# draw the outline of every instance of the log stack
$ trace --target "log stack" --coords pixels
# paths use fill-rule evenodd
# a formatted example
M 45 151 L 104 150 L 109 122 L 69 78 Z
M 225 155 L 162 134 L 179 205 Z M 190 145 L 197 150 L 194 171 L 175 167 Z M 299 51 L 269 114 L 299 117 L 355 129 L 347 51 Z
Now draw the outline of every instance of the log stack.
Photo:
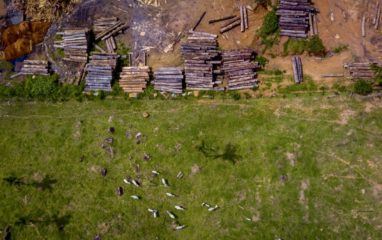
M 159 91 L 164 92 L 179 94 L 183 93 L 183 81 L 184 77 L 183 74 L 182 69 L 178 68 L 161 68 L 154 72 L 154 88 Z
M 372 67 L 374 65 L 382 66 L 382 64 L 377 62 L 353 62 L 355 63 L 350 63 L 345 66 L 346 67 L 347 67 L 350 73 L 350 75 L 353 80 L 359 79 L 368 80 L 373 79 L 375 76 L 375 72 Z
M 111 92 L 111 82 L 113 78 L 113 74 L 117 64 L 117 60 L 119 56 L 115 54 L 108 54 L 98 53 L 100 54 L 95 54 L 90 57 L 91 61 L 87 64 L 85 69 L 87 73 L 86 78 L 85 77 L 86 82 L 85 91 L 101 91 Z
M 295 83 L 299 84 L 303 82 L 303 68 L 302 64 L 301 59 L 299 56 L 293 56 L 292 59 L 293 72 L 294 74 Z
M 280 35 L 298 38 L 306 38 L 308 35 L 309 30 L 312 35 L 318 34 L 317 33 L 315 14 L 317 12 L 310 0 L 280 0 L 277 9 L 276 13 L 279 17 Z
M 147 66 L 133 66 L 129 67 L 123 67 L 120 77 L 119 83 L 122 89 L 127 93 L 131 93 L 135 94 L 143 92 L 147 85 L 147 81 L 149 80 L 149 67 Z
M 54 47 L 58 48 L 63 48 L 65 56 L 64 60 L 68 61 L 77 62 L 88 62 L 88 29 L 67 29 L 62 32 L 56 33 L 62 36 L 62 41 L 55 41 Z
M 185 77 L 186 85 L 187 89 L 192 90 L 212 90 L 216 85 L 215 81 L 214 70 L 222 63 L 219 59 L 220 53 L 221 53 L 218 49 L 217 39 L 217 35 L 201 32 L 195 32 L 191 31 L 189 36 L 186 42 L 181 46 L 181 50 L 185 65 Z
M 16 75 L 49 75 L 49 65 L 48 61 L 42 60 L 25 60 L 23 63 L 19 73 Z
M 257 78 L 256 70 L 260 68 L 260 65 L 257 63 L 253 63 L 252 61 L 254 57 L 254 51 L 251 49 L 241 49 L 237 50 L 231 50 L 223 51 L 222 56 L 222 67 L 224 74 L 228 81 L 227 90 L 232 90 L 249 89 L 257 86 L 258 81 Z

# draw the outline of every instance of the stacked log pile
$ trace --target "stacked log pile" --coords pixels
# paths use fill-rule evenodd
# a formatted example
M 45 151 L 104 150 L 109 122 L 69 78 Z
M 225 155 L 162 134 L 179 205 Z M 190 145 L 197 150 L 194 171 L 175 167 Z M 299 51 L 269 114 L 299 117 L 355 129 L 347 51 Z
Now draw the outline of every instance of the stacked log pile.
M 375 77 L 375 72 L 372 67 L 374 65 L 382 66 L 382 64 L 381 63 L 373 62 L 353 62 L 355 63 L 350 63 L 345 66 L 346 67 L 347 67 L 350 73 L 351 78 L 355 80 L 356 79 L 370 80 L 371 79 Z
M 87 62 L 88 58 L 88 29 L 68 29 L 63 32 L 56 33 L 62 36 L 62 41 L 55 41 L 54 47 L 58 48 L 63 48 L 65 56 L 64 60 L 68 61 L 77 62 Z
M 154 72 L 154 88 L 159 91 L 164 92 L 179 94 L 181 94 L 183 89 L 183 81 L 184 77 L 183 74 L 182 69 L 178 68 L 161 68 Z
M 309 30 L 311 35 L 317 34 L 317 26 L 315 17 L 316 11 L 311 2 L 311 0 L 280 0 L 278 5 L 276 14 L 279 16 L 280 35 L 298 38 L 307 38 Z
M 240 49 L 238 50 L 231 50 L 223 51 L 222 56 L 222 68 L 226 77 L 228 80 L 227 90 L 232 90 L 247 89 L 251 88 L 256 87 L 258 82 L 257 77 L 256 70 L 260 68 L 260 64 L 252 62 L 254 55 L 254 51 L 251 49 Z
M 293 72 L 294 74 L 295 83 L 299 84 L 303 82 L 303 68 L 302 64 L 301 59 L 299 56 L 293 56 L 292 59 Z
M 26 60 L 24 61 L 19 73 L 16 75 L 49 75 L 49 65 L 48 61 L 42 60 Z
M 185 64 L 185 71 L 186 85 L 187 89 L 194 90 L 212 90 L 216 84 L 214 82 L 215 78 L 214 71 L 221 63 L 219 59 L 220 51 L 218 50 L 217 39 L 217 35 L 201 32 L 191 32 L 187 40 L 181 47 L 182 56 L 183 56 Z
M 149 80 L 149 67 L 147 66 L 133 66 L 129 67 L 123 67 L 120 77 L 119 83 L 121 87 L 124 91 L 125 92 L 134 94 L 143 92 L 147 85 L 147 81 Z
M 111 92 L 111 83 L 113 76 L 114 70 L 117 64 L 118 55 L 114 54 L 105 54 L 101 53 L 99 54 L 95 54 L 90 57 L 91 61 L 87 64 L 85 69 L 87 73 L 85 80 L 86 80 L 86 84 L 85 91 L 101 91 Z

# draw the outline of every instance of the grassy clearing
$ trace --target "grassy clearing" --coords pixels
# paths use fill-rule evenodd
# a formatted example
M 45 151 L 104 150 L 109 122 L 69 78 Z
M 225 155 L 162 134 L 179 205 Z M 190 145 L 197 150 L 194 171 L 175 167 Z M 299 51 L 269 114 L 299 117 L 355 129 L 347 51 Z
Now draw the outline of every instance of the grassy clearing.
M 151 100 L 117 100 L 52 103 L 3 102 L 0 106 L 0 207 L 0 229 L 10 226 L 14 239 L 91 239 L 98 233 L 105 239 L 189 239 L 274 239 L 278 237 L 285 239 L 381 239 L 382 206 L 381 202 L 382 110 L 367 103 L 344 97 L 304 97 L 298 98 L 247 100 L 175 100 L 171 101 Z M 186 229 L 176 232 L 171 228 L 172 220 L 164 213 L 167 209 L 177 213 L 179 223 L 187 225 Z M 102 147 L 103 140 L 112 135 L 115 140 L 113 147 L 115 153 L 112 159 Z M 125 185 L 122 180 L 127 174 L 142 180 L 142 189 Z M 159 179 L 149 175 L 154 168 L 171 183 L 169 189 L 162 187 Z M 143 143 L 137 145 L 133 138 L 125 138 L 126 130 L 133 136 L 138 132 L 144 133 Z M 201 207 L 202 202 L 219 205 L 220 209 L 212 213 Z M 148 207 L 160 209 L 160 218 L 154 219 L 147 210 Z M 124 186 L 126 193 L 121 197 L 115 196 L 117 186 Z M 174 204 L 182 204 L 188 209 L 184 212 L 176 212 Z M 168 190 L 179 196 L 171 200 L 164 195 Z M 102 177 L 100 173 L 101 166 L 108 168 L 108 176 Z M 142 159 L 145 151 L 153 157 L 149 162 Z M 143 196 L 141 201 L 130 200 L 132 194 Z M 186 174 L 182 180 L 175 179 L 180 170 Z M 196 165 L 202 169 L 199 173 L 192 173 L 191 169 Z M 117 130 L 113 135 L 106 131 L 111 125 Z M 145 110 L 151 115 L 148 119 L 142 116 Z M 140 164 L 140 172 L 136 172 L 136 164 Z

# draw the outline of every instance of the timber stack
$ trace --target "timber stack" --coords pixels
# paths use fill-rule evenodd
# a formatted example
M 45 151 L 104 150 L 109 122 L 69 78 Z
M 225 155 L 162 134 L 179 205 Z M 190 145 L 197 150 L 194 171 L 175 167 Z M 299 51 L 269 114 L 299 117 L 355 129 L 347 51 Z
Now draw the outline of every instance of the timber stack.
M 375 72 L 373 69 L 373 65 L 380 66 L 381 68 L 382 64 L 381 63 L 375 62 L 353 62 L 355 63 L 350 63 L 344 66 L 349 70 L 351 78 L 354 80 L 358 79 L 369 80 L 375 77 Z
M 154 86 L 155 90 L 157 90 L 161 92 L 166 92 L 170 93 L 181 94 L 183 91 L 183 80 L 184 78 L 182 69 L 178 68 L 161 68 L 154 72 Z
M 217 39 L 217 35 L 212 34 L 203 32 L 197 32 L 191 31 L 189 36 L 186 42 L 182 44 L 181 49 L 182 55 L 184 59 L 185 71 L 185 77 L 186 85 L 187 89 L 192 90 L 213 90 L 216 85 L 214 72 L 221 64 L 219 57 L 221 52 L 218 49 Z
M 310 0 L 280 0 L 277 9 L 276 13 L 279 17 L 280 35 L 292 37 L 297 38 L 305 38 L 308 36 L 308 32 L 312 35 L 318 34 L 317 28 L 316 15 L 317 12 Z
M 48 61 L 42 60 L 26 60 L 24 61 L 19 73 L 16 75 L 50 75 L 49 70 L 49 65 Z
M 129 93 L 135 94 L 142 93 L 146 87 L 147 86 L 147 82 L 149 79 L 149 67 L 147 66 L 133 66 L 129 67 L 123 67 L 120 77 L 119 83 L 124 92 Z
M 111 82 L 113 78 L 114 71 L 116 67 L 117 63 L 118 55 L 116 54 L 106 54 L 98 53 L 90 56 L 90 62 L 87 64 L 85 69 L 87 73 L 85 80 L 86 82 L 85 91 L 102 91 L 111 92 Z
M 224 74 L 228 81 L 227 90 L 233 90 L 248 89 L 256 87 L 258 83 L 256 70 L 260 68 L 260 64 L 251 62 L 254 58 L 254 51 L 251 49 L 239 49 L 237 50 L 229 50 L 223 51 L 222 56 L 222 67 Z
M 58 41 L 55 41 L 54 47 L 58 48 L 62 48 L 64 51 L 65 56 L 64 56 L 63 60 L 67 61 L 78 62 L 88 62 L 88 29 L 67 29 L 62 32 L 58 32 L 57 34 L 62 36 L 62 40 Z
M 294 75 L 295 83 L 299 84 L 303 82 L 303 68 L 301 60 L 302 59 L 298 56 L 293 56 L 292 59 L 292 63 L 293 71 Z

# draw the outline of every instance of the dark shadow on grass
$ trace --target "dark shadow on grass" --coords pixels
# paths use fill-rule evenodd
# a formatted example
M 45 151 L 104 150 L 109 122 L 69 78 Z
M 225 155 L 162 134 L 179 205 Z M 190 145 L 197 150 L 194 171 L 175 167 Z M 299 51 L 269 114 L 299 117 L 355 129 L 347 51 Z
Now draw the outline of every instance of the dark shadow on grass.
M 72 217 L 72 216 L 68 214 L 61 216 L 60 216 L 56 213 L 51 216 L 47 215 L 33 214 L 26 215 L 19 218 L 15 223 L 16 226 L 20 226 L 23 227 L 31 224 L 36 225 L 40 224 L 45 225 L 54 225 L 57 227 L 58 231 L 63 231 L 65 227 L 69 224 Z
M 203 140 L 201 144 L 197 146 L 197 148 L 204 156 L 208 158 L 219 159 L 223 159 L 223 160 L 231 162 L 232 164 L 236 164 L 238 161 L 242 159 L 242 156 L 237 153 L 238 152 L 238 148 L 234 144 L 230 143 L 227 144 L 221 154 L 220 151 L 210 143 L 208 143 Z
M 42 190 L 47 190 L 51 191 L 53 188 L 53 186 L 56 182 L 57 184 L 57 180 L 48 175 L 44 176 L 42 180 L 41 181 L 35 180 L 29 182 L 24 178 L 18 177 L 12 174 L 12 175 L 9 176 L 2 179 L 11 186 L 32 186 Z

